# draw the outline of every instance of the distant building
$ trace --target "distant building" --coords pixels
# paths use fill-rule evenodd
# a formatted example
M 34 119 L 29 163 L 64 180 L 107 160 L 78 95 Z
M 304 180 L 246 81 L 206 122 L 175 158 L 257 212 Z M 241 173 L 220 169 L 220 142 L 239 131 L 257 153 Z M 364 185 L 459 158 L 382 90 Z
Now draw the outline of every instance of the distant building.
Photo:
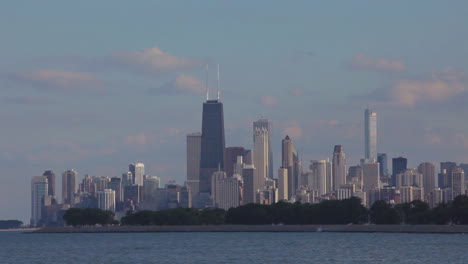
M 457 167 L 458 168 L 453 169 L 451 174 L 452 176 L 452 195 L 453 199 L 458 196 L 460 195 L 464 195 L 465 193 L 465 177 L 464 172 L 461 168 Z
M 227 178 L 227 176 L 225 172 L 223 171 L 217 171 L 212 174 L 211 188 L 212 192 L 211 193 L 212 200 L 215 206 L 216 206 L 217 196 L 218 195 L 217 190 L 219 189 L 215 188 L 218 186 L 218 182 L 219 182 L 223 179 Z
M 255 171 L 254 184 L 254 191 L 262 190 L 264 186 L 264 181 L 268 176 L 269 166 L 268 161 L 269 163 L 268 155 L 269 151 L 268 150 L 268 141 L 269 137 L 266 128 L 254 128 L 253 145 L 254 145 L 253 152 L 253 157 L 254 165 L 256 169 Z
M 422 202 L 424 195 L 423 188 L 416 187 L 412 186 L 402 186 L 400 189 L 401 201 L 399 202 L 404 203 L 408 203 L 412 201 L 419 200 L 421 200 Z
M 243 178 L 243 182 L 244 190 L 243 188 L 244 193 L 243 198 L 243 204 L 255 203 L 255 197 L 256 191 L 254 186 L 254 182 L 255 168 L 253 165 L 245 165 L 243 169 L 243 174 L 242 172 Z
M 115 192 L 115 196 L 116 204 L 120 202 L 123 202 L 123 192 L 122 183 L 122 179 L 118 177 L 112 177 L 107 185 L 107 187 Z
M 344 150 L 342 145 L 335 145 L 334 147 L 332 163 L 332 170 L 333 186 L 332 191 L 340 189 L 342 185 L 346 184 L 346 159 Z
M 62 203 L 64 204 L 68 204 L 72 206 L 76 203 L 74 197 L 78 190 L 78 174 L 75 170 L 71 169 L 69 169 L 62 174 Z
M 363 191 L 367 192 L 371 190 L 379 189 L 380 187 L 379 162 L 378 164 L 375 159 L 363 159 L 365 160 L 361 160 L 361 165 L 363 172 Z
M 404 172 L 407 168 L 407 159 L 402 157 L 397 157 L 399 158 L 393 158 L 392 161 L 392 185 L 395 186 L 396 184 L 396 175 Z
M 234 177 L 228 177 L 222 178 L 216 181 L 216 192 L 215 190 L 216 195 L 214 203 L 215 203 L 216 207 L 226 210 L 240 206 L 241 197 L 242 179 L 239 175 L 234 175 Z
M 116 199 L 115 198 L 115 191 L 110 189 L 105 189 L 102 191 L 98 191 L 97 194 L 98 204 L 98 208 L 102 210 L 106 210 L 115 212 Z
M 372 110 L 368 108 L 366 109 L 365 110 L 365 126 L 364 130 L 365 152 L 365 158 L 368 159 L 377 159 L 377 113 Z
M 133 183 L 133 176 L 131 172 L 129 171 L 127 172 L 122 174 L 122 185 L 123 187 L 128 185 L 132 185 Z
M 403 172 L 396 175 L 396 189 L 398 190 L 405 186 L 411 186 L 421 188 L 423 188 L 423 175 L 420 173 L 415 169 L 408 169 Z
M 278 171 L 278 193 L 279 195 L 278 200 L 289 200 L 288 189 L 288 172 L 286 168 L 279 168 Z
M 43 176 L 47 177 L 48 183 L 48 195 L 54 197 L 56 196 L 55 187 L 55 173 L 51 170 L 47 170 L 43 173 L 42 177 Z
M 128 185 L 124 187 L 124 201 L 130 200 L 133 201 L 133 204 L 136 205 L 140 203 L 141 199 L 141 188 L 143 187 L 135 184 L 131 184 L 133 185 Z
M 261 118 L 253 123 L 253 130 L 259 129 L 263 129 L 267 131 L 268 152 L 267 157 L 268 155 L 268 166 L 267 177 L 269 178 L 273 178 L 273 173 L 274 175 L 273 168 L 273 155 L 272 142 L 271 144 L 273 134 L 273 130 L 272 123 L 266 118 Z
M 299 176 L 301 172 L 299 170 L 299 158 L 298 154 L 290 137 L 287 135 L 282 141 L 282 164 L 281 168 L 286 168 L 288 172 L 288 194 L 291 196 L 295 195 L 295 193 L 299 185 Z
M 47 177 L 41 176 L 34 176 L 31 181 L 31 220 L 30 222 L 32 226 L 37 226 L 41 224 L 43 217 L 42 213 L 44 208 L 44 203 L 45 199 L 48 195 L 48 182 Z
M 388 175 L 388 163 L 387 154 L 385 153 L 378 153 L 377 157 L 377 161 L 379 164 L 380 168 L 380 172 L 379 172 L 381 176 Z
M 245 151 L 244 147 L 227 147 L 225 150 L 225 160 L 224 162 L 225 166 L 225 170 L 227 177 L 231 177 L 234 175 L 235 165 L 237 162 L 237 158 L 240 157 L 238 156 L 243 157 Z
M 155 200 L 156 192 L 160 187 L 160 179 L 156 176 L 149 176 L 145 178 L 143 186 L 143 201 L 153 201 Z
M 436 189 L 435 168 L 434 164 L 430 162 L 423 162 L 425 163 L 421 163 L 418 167 L 418 171 L 421 175 L 422 173 L 423 181 L 423 187 L 427 196 L 429 195 L 430 191 Z M 428 197 L 424 199 L 426 200 L 430 197 Z
M 143 177 L 145 174 L 145 168 L 144 164 L 140 162 L 135 162 L 137 163 L 131 163 L 129 166 L 129 172 L 131 172 L 133 177 L 133 184 L 135 184 L 139 186 L 143 186 L 144 177 Z
M 201 147 L 201 143 L 202 133 L 193 133 L 187 135 L 187 142 L 186 140 L 187 146 L 186 153 L 187 165 L 186 163 L 187 169 L 187 179 L 186 183 L 190 188 L 194 196 L 199 193 L 199 188 L 200 180 L 199 176 L 200 172 L 200 161 Z

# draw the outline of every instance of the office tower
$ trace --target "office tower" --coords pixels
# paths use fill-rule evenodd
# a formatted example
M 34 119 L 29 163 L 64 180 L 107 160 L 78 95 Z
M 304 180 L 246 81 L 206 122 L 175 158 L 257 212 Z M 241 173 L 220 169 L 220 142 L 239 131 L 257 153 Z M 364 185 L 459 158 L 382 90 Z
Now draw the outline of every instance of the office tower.
M 463 171 L 468 171 L 468 163 L 460 163 L 459 166 Z
M 51 170 L 47 170 L 43 173 L 42 177 L 43 176 L 47 177 L 48 185 L 48 195 L 55 197 L 55 173 Z
M 392 161 L 392 185 L 395 186 L 396 184 L 396 175 L 404 172 L 407 168 L 407 159 L 402 157 L 397 157 L 399 158 L 393 158 Z
M 333 192 L 333 176 L 332 165 L 332 161 L 331 163 L 328 157 L 326 160 L 326 193 L 329 194 Z
M 78 174 L 75 170 L 71 169 L 70 169 L 62 173 L 62 203 L 65 204 L 74 205 L 75 203 L 74 194 L 77 193 L 78 189 Z
M 123 202 L 123 194 L 122 179 L 118 177 L 112 177 L 107 185 L 107 187 L 115 192 L 115 197 L 116 203 L 121 202 Z
M 342 185 L 346 184 L 346 162 L 345 153 L 342 145 L 335 145 L 334 148 L 332 163 L 333 188 L 332 189 L 333 191 L 339 189 Z
M 465 193 L 465 177 L 464 172 L 461 168 L 457 167 L 453 169 L 451 174 L 452 176 L 452 199 L 453 199 L 460 195 L 464 195 Z
M 385 176 L 388 175 L 388 163 L 387 154 L 385 153 L 378 153 L 377 160 L 377 161 L 380 165 L 380 172 L 379 172 L 381 176 Z
M 380 188 L 379 162 L 378 164 L 375 159 L 363 159 L 362 161 L 361 159 L 361 164 L 363 175 L 363 190 L 364 192 L 368 192 L 370 190 L 375 190 Z
M 216 196 L 214 202 L 217 208 L 221 208 L 225 210 L 232 208 L 238 207 L 240 205 L 241 195 L 242 178 L 238 175 L 233 177 L 229 177 L 221 178 L 216 181 L 216 185 L 215 190 Z
M 252 150 L 248 149 L 244 151 L 243 156 L 243 163 L 247 165 L 253 165 L 253 157 Z
M 129 172 L 131 172 L 133 177 L 132 182 L 137 185 L 139 186 L 143 186 L 143 183 L 145 172 L 144 164 L 140 162 L 135 162 L 137 163 L 131 163 L 129 166 Z
M 132 172 L 128 171 L 128 172 L 122 174 L 122 183 L 123 187 L 128 185 L 132 185 L 133 183 L 133 177 Z
M 115 206 L 116 202 L 115 195 L 115 191 L 110 189 L 105 189 L 102 191 L 98 191 L 97 194 L 98 204 L 98 208 L 102 210 L 106 210 L 115 212 Z
M 44 201 L 48 193 L 48 182 L 47 177 L 41 176 L 34 176 L 31 181 L 31 217 L 30 224 L 33 226 L 38 226 L 43 218 L 42 212 L 43 212 Z
M 201 150 L 200 159 L 200 192 L 211 193 L 211 177 L 214 172 L 218 170 L 218 166 L 222 170 L 224 170 L 224 161 L 225 139 L 223 109 L 223 105 L 218 96 L 217 100 L 209 100 L 207 93 L 207 101 L 203 103 L 202 124 Z
M 273 168 L 273 157 L 272 144 L 271 142 L 273 134 L 272 125 L 270 121 L 266 118 L 262 118 L 254 122 L 253 121 L 253 126 L 254 134 L 256 129 L 265 129 L 268 133 L 268 166 L 268 170 L 267 174 L 268 178 L 273 178 L 273 173 L 274 175 Z
M 255 167 L 252 165 L 244 165 L 243 172 L 242 171 L 243 179 L 243 204 L 246 205 L 244 204 L 254 203 L 255 201 L 255 192 L 256 194 L 254 183 Z
M 372 111 L 372 110 L 368 108 L 366 109 L 365 110 L 365 133 L 364 131 L 365 139 L 365 158 L 368 159 L 377 159 L 377 116 L 376 112 Z
M 200 157 L 201 151 L 201 140 L 202 136 L 201 133 L 193 133 L 187 135 L 187 142 L 186 140 L 187 147 L 186 152 L 187 158 L 186 156 L 187 162 L 187 178 L 186 185 L 191 189 L 192 195 L 198 194 L 199 190 Z
M 227 147 L 225 150 L 224 164 L 225 170 L 227 177 L 232 177 L 234 173 L 234 168 L 236 163 L 239 156 L 243 156 L 245 151 L 244 147 Z
M 82 181 L 79 185 L 79 193 L 83 193 L 94 194 L 96 193 L 95 187 L 97 187 L 94 185 L 92 177 L 88 174 L 86 174 Z
M 421 175 L 422 173 L 423 181 L 423 187 L 426 194 L 430 194 L 429 193 L 436 188 L 435 173 L 435 167 L 433 163 L 429 162 L 423 162 L 425 163 L 421 163 L 418 167 L 418 171 Z
M 289 200 L 288 187 L 288 170 L 285 168 L 279 168 L 278 171 L 278 196 L 279 194 L 278 200 Z
M 262 190 L 264 186 L 264 182 L 268 175 L 269 166 L 268 163 L 268 131 L 264 128 L 255 128 L 254 133 L 253 141 L 254 147 L 253 149 L 254 165 L 256 169 L 255 182 L 255 186 L 257 186 L 258 190 Z
M 297 189 L 299 182 L 298 176 L 300 172 L 300 163 L 298 154 L 294 146 L 292 141 L 288 135 L 282 140 L 282 164 L 281 168 L 284 168 L 288 170 L 288 192 L 289 196 L 294 196 Z
M 454 162 L 440 162 L 440 173 L 438 176 L 438 187 L 442 189 L 448 188 L 452 188 L 452 172 L 457 166 L 458 165 Z
M 157 189 L 161 188 L 160 187 L 160 179 L 156 176 L 147 176 L 144 181 L 143 186 L 143 199 L 141 200 L 146 201 L 150 201 L 154 200 L 156 193 Z
M 445 170 L 448 175 L 451 175 L 453 170 L 457 167 L 457 164 L 454 162 L 440 162 L 440 171 L 441 173 Z
M 396 184 L 395 186 L 398 191 L 402 186 L 412 186 L 416 187 L 423 188 L 423 175 L 420 173 L 415 169 L 406 169 L 405 171 L 396 175 Z
M 326 163 L 330 163 L 326 160 L 311 160 L 311 164 L 310 164 L 309 168 L 312 172 L 312 179 L 310 183 L 309 184 L 313 189 L 318 190 L 318 194 L 319 196 L 323 195 L 327 193 L 327 176 L 328 164 Z
M 242 172 L 244 167 L 243 156 L 237 156 L 237 160 L 235 164 L 234 165 L 233 175 L 238 175 L 242 176 Z
M 212 176 L 211 183 L 211 187 L 212 193 L 211 191 L 211 196 L 213 203 L 215 203 L 216 199 L 217 195 L 216 188 L 218 182 L 222 179 L 227 178 L 227 176 L 225 172 L 223 171 L 217 170 L 219 171 L 214 172 Z
M 95 190 L 96 192 L 103 191 L 106 189 L 108 189 L 108 183 L 110 182 L 110 178 L 106 176 L 95 176 L 91 178 L 95 186 Z
M 125 202 L 129 200 L 133 201 L 133 204 L 137 204 L 140 203 L 141 197 L 141 186 L 134 184 L 130 185 L 128 185 L 124 187 L 124 200 Z

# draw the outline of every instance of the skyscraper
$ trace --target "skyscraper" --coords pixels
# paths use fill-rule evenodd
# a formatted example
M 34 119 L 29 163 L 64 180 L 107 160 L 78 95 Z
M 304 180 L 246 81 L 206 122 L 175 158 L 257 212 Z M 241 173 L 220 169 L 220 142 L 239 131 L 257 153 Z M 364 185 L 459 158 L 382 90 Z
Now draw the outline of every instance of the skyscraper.
M 234 173 L 234 168 L 237 161 L 238 156 L 243 156 L 245 151 L 244 147 L 227 147 L 225 150 L 225 156 L 224 169 L 226 173 L 227 177 L 232 177 Z
M 345 153 L 342 145 L 335 145 L 334 148 L 332 163 L 332 168 L 333 186 L 332 190 L 334 191 L 340 188 L 342 184 L 343 185 L 346 184 L 346 162 Z
M 268 161 L 269 166 L 268 168 L 267 177 L 272 178 L 274 173 L 273 170 L 273 155 L 272 146 L 271 142 L 273 134 L 273 128 L 271 122 L 266 118 L 262 118 L 258 120 L 253 122 L 253 129 L 254 131 L 259 128 L 261 128 L 265 129 L 268 133 Z
M 44 200 L 48 194 L 48 182 L 47 177 L 41 176 L 34 176 L 31 181 L 31 220 L 30 222 L 32 226 L 36 226 L 41 223 L 44 203 Z
M 429 162 L 423 162 L 425 163 L 421 163 L 418 167 L 418 171 L 423 177 L 423 186 L 425 194 L 428 194 L 436 188 L 435 169 L 435 167 L 433 163 Z
M 48 183 L 48 195 L 55 197 L 55 173 L 51 170 L 46 170 L 43 174 L 43 176 L 47 177 Z
M 64 204 L 75 205 L 74 196 L 78 189 L 78 173 L 73 169 L 69 169 L 62 174 L 62 203 Z
M 191 190 L 191 195 L 195 195 L 199 193 L 199 185 L 200 161 L 201 147 L 201 143 L 202 133 L 193 133 L 187 135 L 187 154 L 186 152 L 187 158 L 187 179 L 186 183 Z
M 378 164 L 379 162 L 380 170 L 380 175 L 383 176 L 388 175 L 388 165 L 387 154 L 385 153 L 378 153 L 377 160 Z
M 289 200 L 288 189 L 288 172 L 286 168 L 279 168 L 278 171 L 278 196 L 279 194 L 278 200 Z
M 399 158 L 393 158 L 392 161 L 392 185 L 395 186 L 396 184 L 396 175 L 404 172 L 407 168 L 407 159 L 402 157 L 397 157 Z
M 362 162 L 361 163 L 363 178 L 363 191 L 367 192 L 370 190 L 375 190 L 380 188 L 379 162 L 378 164 L 375 159 L 364 159 L 360 161 Z
M 318 191 L 318 196 L 326 194 L 328 189 L 327 186 L 327 174 L 329 174 L 327 171 L 329 161 L 325 160 L 311 160 L 311 164 L 310 164 L 309 168 L 312 172 L 312 178 L 310 183 L 309 181 L 309 185 L 314 189 Z
M 135 162 L 137 163 L 131 163 L 129 166 L 129 171 L 132 173 L 133 177 L 133 184 L 135 184 L 139 186 L 143 186 L 143 182 L 145 173 L 145 169 L 144 164 L 140 162 Z
M 98 208 L 102 210 L 116 211 L 115 210 L 116 201 L 115 196 L 115 191 L 110 189 L 105 189 L 102 191 L 97 191 Z
M 255 184 L 261 191 L 263 188 L 265 179 L 268 177 L 269 166 L 268 161 L 269 161 L 268 156 L 269 151 L 268 150 L 268 131 L 264 128 L 255 128 L 254 131 L 253 142 L 254 146 L 253 151 L 253 157 L 254 165 L 256 169 L 255 174 Z
M 297 152 L 290 137 L 287 135 L 282 141 L 282 164 L 281 168 L 287 169 L 288 173 L 288 192 L 289 198 L 294 195 L 298 187 L 298 176 L 299 172 L 297 171 L 299 168 L 299 160 Z
M 223 105 L 219 98 L 216 100 L 210 100 L 207 96 L 207 101 L 203 103 L 202 126 L 201 146 L 200 163 L 200 192 L 211 193 L 211 177 L 214 172 L 218 170 L 218 166 L 222 170 L 224 170 L 224 161 L 225 139 L 223 109 Z
M 465 177 L 464 172 L 461 168 L 457 167 L 453 169 L 451 174 L 452 176 L 452 199 L 460 195 L 464 195 L 465 193 Z
M 365 138 L 365 158 L 367 159 L 374 158 L 372 159 L 377 159 L 377 116 L 376 112 L 372 111 L 371 109 L 367 108 L 365 111 L 365 127 L 364 132 Z

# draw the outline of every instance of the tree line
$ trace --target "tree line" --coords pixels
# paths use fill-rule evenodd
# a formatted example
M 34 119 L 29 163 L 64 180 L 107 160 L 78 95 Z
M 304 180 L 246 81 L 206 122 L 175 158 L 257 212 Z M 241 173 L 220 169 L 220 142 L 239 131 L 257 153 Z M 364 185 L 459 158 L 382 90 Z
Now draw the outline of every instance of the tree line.
M 156 211 L 146 211 L 128 212 L 121 220 L 120 225 L 219 225 L 228 224 L 261 225 L 281 224 L 290 225 L 307 225 L 318 224 L 323 225 L 346 224 L 363 224 L 367 223 L 380 224 L 468 224 L 468 196 L 462 195 L 455 198 L 451 203 L 441 204 L 431 209 L 427 203 L 420 201 L 416 201 L 395 205 L 391 205 L 384 201 L 376 201 L 369 210 L 361 204 L 361 200 L 357 197 L 341 200 L 325 200 L 316 204 L 279 202 L 271 205 L 249 204 L 227 210 L 211 208 L 201 209 L 179 208 Z M 95 209 L 88 209 L 70 208 L 63 217 L 67 224 L 75 226 L 100 224 L 105 225 L 117 223 L 112 212 Z
M 12 229 L 19 228 L 23 226 L 23 222 L 19 220 L 0 220 L 0 229 Z

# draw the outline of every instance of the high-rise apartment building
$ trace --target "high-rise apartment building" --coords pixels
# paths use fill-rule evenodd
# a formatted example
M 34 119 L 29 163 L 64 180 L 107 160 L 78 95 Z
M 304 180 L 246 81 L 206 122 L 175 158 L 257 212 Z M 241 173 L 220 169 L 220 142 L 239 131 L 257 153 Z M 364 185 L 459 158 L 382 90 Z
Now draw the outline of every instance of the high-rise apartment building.
M 200 158 L 200 192 L 211 193 L 211 178 L 212 174 L 219 169 L 224 170 L 225 133 L 224 129 L 223 105 L 218 96 L 218 100 L 209 100 L 207 97 L 207 101 L 203 103 L 202 124 L 201 151 Z
M 326 160 L 312 160 L 310 165 L 309 168 L 312 172 L 312 178 L 309 183 L 309 186 L 318 191 L 318 195 L 320 196 L 326 194 L 328 190 L 327 185 L 327 177 L 329 168 L 328 163 L 330 163 Z
M 376 190 L 380 188 L 379 162 L 378 164 L 375 159 L 363 159 L 362 161 L 361 159 L 361 164 L 363 177 L 362 184 L 363 184 L 363 188 L 362 188 L 364 192 L 368 192 L 370 190 Z
M 289 200 L 288 189 L 288 170 L 285 168 L 279 168 L 278 171 L 278 196 L 279 194 L 278 200 Z
M 102 191 L 97 191 L 98 208 L 102 210 L 106 210 L 115 212 L 116 199 L 115 198 L 115 191 L 110 189 L 105 189 Z
M 333 156 L 332 161 L 332 172 L 333 182 L 332 180 L 333 185 L 332 190 L 334 191 L 342 187 L 340 186 L 346 184 L 346 160 L 345 153 L 343 147 L 343 145 L 335 145 L 334 148 Z
M 253 126 L 254 134 L 256 129 L 265 129 L 268 133 L 267 137 L 268 137 L 268 165 L 267 177 L 269 178 L 273 178 L 274 171 L 273 168 L 273 157 L 272 142 L 271 144 L 273 133 L 273 128 L 271 122 L 266 118 L 262 118 L 254 122 L 253 121 Z
M 422 173 L 423 181 L 423 187 L 426 194 L 429 194 L 432 190 L 436 189 L 435 168 L 434 164 L 430 162 L 423 162 L 425 163 L 421 163 L 418 167 L 418 171 L 421 175 Z
M 216 185 L 215 190 L 216 195 L 214 203 L 217 207 L 226 210 L 240 206 L 241 196 L 242 179 L 238 174 L 233 177 L 229 177 L 221 178 L 216 181 Z
M 401 189 L 401 187 L 406 186 L 411 186 L 421 188 L 423 188 L 423 175 L 420 173 L 415 169 L 406 169 L 405 171 L 396 175 L 396 186 L 395 186 L 397 190 Z
M 139 162 L 134 162 L 136 163 L 131 163 L 129 166 L 129 172 L 131 172 L 133 177 L 133 184 L 135 184 L 139 186 L 143 186 L 144 177 L 145 173 L 145 168 L 143 163 Z
M 365 110 L 365 125 L 364 130 L 365 152 L 365 158 L 368 159 L 377 159 L 377 113 L 372 110 L 368 108 L 366 109 Z
M 42 214 L 43 210 L 44 202 L 45 199 L 48 194 L 48 182 L 47 177 L 41 176 L 34 176 L 31 181 L 31 219 L 30 224 L 33 226 L 38 226 L 43 218 Z
M 123 202 L 123 194 L 122 179 L 118 177 L 112 177 L 107 185 L 107 187 L 115 192 L 115 197 L 116 203 L 121 202 Z
M 47 170 L 43 173 L 42 177 L 43 176 L 47 177 L 48 183 L 48 195 L 54 197 L 55 197 L 56 194 L 55 189 L 55 173 L 51 170 Z
M 191 195 L 197 195 L 199 192 L 199 188 L 200 180 L 199 176 L 200 172 L 200 163 L 201 145 L 202 133 L 193 133 L 187 135 L 187 147 L 186 152 L 187 158 L 186 156 L 187 162 L 187 179 L 186 184 L 191 190 Z
M 62 173 L 62 203 L 64 204 L 68 204 L 73 206 L 75 203 L 75 193 L 77 193 L 78 189 L 78 174 L 74 169 L 70 169 Z
M 216 187 L 219 181 L 220 181 L 223 179 L 227 178 L 227 176 L 225 172 L 223 171 L 217 170 L 219 171 L 214 172 L 212 176 L 211 183 L 211 191 L 212 189 L 211 196 L 212 200 L 215 206 L 216 206 L 215 201 L 216 203 L 218 193 Z
M 460 195 L 464 195 L 465 193 L 465 177 L 464 172 L 461 168 L 457 167 L 453 169 L 451 174 L 452 176 L 452 197 L 453 199 L 458 196 Z
M 268 131 L 264 128 L 255 128 L 254 130 L 253 145 L 254 143 L 253 154 L 253 159 L 254 165 L 256 169 L 255 172 L 256 174 L 254 179 L 255 183 L 254 184 L 258 189 L 262 190 L 264 186 L 264 180 L 268 177 L 269 165 L 268 152 L 269 154 L 268 147 Z

